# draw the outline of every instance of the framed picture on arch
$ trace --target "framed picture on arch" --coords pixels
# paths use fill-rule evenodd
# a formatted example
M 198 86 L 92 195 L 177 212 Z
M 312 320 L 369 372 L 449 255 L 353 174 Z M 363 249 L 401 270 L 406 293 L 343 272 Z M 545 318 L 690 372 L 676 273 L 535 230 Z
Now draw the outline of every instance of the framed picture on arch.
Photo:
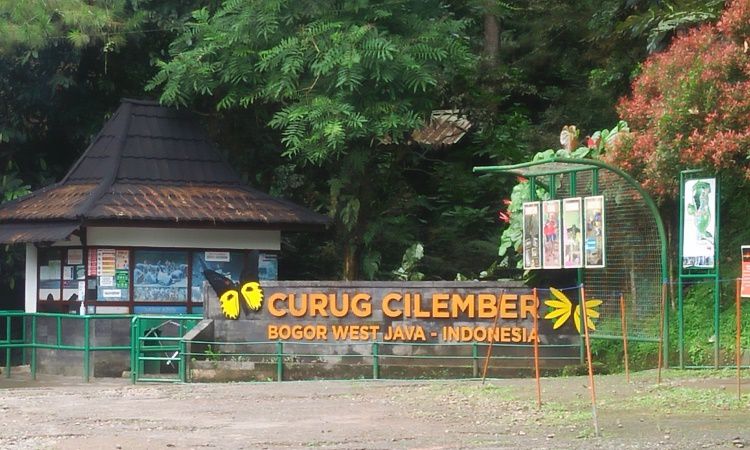
M 539 202 L 527 202 L 523 204 L 523 245 L 523 266 L 526 270 L 542 268 L 541 255 L 541 214 Z
M 562 267 L 562 256 L 561 209 L 561 204 L 560 200 L 549 200 L 542 202 L 542 220 L 543 242 L 543 268 L 548 269 L 558 269 Z
M 604 196 L 599 196 L 587 197 L 584 199 L 585 243 L 585 249 L 584 256 L 586 268 L 601 268 L 605 267 L 606 253 L 605 248 L 606 240 L 605 236 L 606 232 L 605 223 Z

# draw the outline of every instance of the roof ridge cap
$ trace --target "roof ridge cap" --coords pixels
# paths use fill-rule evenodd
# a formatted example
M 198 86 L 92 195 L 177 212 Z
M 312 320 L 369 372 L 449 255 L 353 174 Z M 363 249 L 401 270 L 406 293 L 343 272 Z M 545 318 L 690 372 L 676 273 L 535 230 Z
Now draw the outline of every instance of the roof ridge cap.
M 103 175 L 100 184 L 91 191 L 88 199 L 75 209 L 74 215 L 77 217 L 84 217 L 102 196 L 108 190 L 112 187 L 117 177 L 124 147 L 127 139 L 132 117 L 132 104 L 124 102 L 119 109 L 125 116 L 123 129 L 116 144 L 117 146 L 111 156 L 112 160 L 109 172 Z
M 160 103 L 159 101 L 155 100 L 138 99 L 128 98 L 123 97 L 121 100 L 121 104 L 125 103 L 129 103 L 138 105 L 149 106 L 158 106 L 168 108 Z

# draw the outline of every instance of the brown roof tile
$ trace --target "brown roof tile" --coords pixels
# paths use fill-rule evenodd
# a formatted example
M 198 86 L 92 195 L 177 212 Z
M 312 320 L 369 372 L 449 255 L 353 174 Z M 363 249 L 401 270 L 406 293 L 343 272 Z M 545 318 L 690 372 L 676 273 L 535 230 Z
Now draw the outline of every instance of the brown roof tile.
M 457 143 L 466 133 L 470 129 L 472 125 L 466 117 L 460 114 L 458 110 L 434 110 L 431 115 L 430 123 L 412 133 L 412 139 L 420 144 L 438 146 L 445 146 Z
M 11 202 L 2 205 L 0 209 L 0 221 L 76 219 L 76 209 L 88 199 L 90 192 L 97 186 L 93 184 L 70 184 L 68 185 L 55 185 L 35 192 Z
M 205 222 L 252 226 L 274 226 L 282 228 L 324 227 L 329 221 L 327 217 L 290 202 L 273 197 L 248 187 L 221 156 L 193 116 L 185 112 L 164 107 L 153 101 L 123 100 L 122 104 L 60 183 L 32 193 L 28 196 L 0 207 L 0 222 L 54 220 L 168 221 Z
M 106 194 L 94 206 L 88 216 L 95 220 L 112 218 L 165 221 L 204 221 L 208 220 L 219 223 L 251 222 L 259 225 L 280 226 L 304 223 L 316 223 L 324 226 L 328 219 L 319 215 L 263 193 L 242 187 L 190 186 L 153 186 L 138 184 L 125 185 L 121 184 L 113 191 Z

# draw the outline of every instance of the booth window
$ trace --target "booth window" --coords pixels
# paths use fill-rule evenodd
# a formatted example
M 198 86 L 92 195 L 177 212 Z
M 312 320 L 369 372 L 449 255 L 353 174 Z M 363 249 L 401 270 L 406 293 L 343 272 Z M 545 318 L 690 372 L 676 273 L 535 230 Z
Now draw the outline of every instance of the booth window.
M 230 279 L 235 283 L 239 283 L 241 278 L 243 269 L 247 264 L 247 252 L 237 251 L 193 251 L 191 290 L 191 301 L 194 303 L 203 303 L 203 291 L 206 280 L 203 270 L 210 269 Z
M 89 276 L 95 280 L 96 290 L 96 300 L 103 302 L 109 302 L 128 301 L 130 289 L 130 251 L 126 249 L 98 248 L 90 250 Z
M 159 250 L 134 250 L 133 290 L 134 302 L 188 302 L 188 251 Z
M 67 303 L 50 303 L 54 301 L 80 301 L 85 295 L 87 308 L 90 312 L 115 313 L 127 312 L 144 313 L 201 313 L 205 296 L 211 289 L 203 272 L 210 269 L 238 284 L 243 281 L 243 275 L 262 281 L 278 279 L 278 255 L 274 252 L 265 252 L 242 250 L 123 248 L 90 247 L 85 249 L 78 247 L 46 247 L 38 250 L 38 299 L 43 310 L 65 310 Z
M 39 286 L 38 299 L 42 301 L 60 301 L 77 301 L 82 297 L 85 289 L 85 267 L 81 248 L 41 248 L 38 253 Z
M 59 248 L 45 248 L 39 250 L 38 254 L 39 268 L 39 300 L 61 300 L 62 296 L 61 290 L 62 286 L 62 262 L 63 250 Z

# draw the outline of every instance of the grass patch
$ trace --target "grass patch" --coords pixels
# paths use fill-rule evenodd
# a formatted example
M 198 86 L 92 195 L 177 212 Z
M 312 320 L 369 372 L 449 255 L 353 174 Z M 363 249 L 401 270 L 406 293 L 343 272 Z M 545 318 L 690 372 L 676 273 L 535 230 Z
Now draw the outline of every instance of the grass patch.
M 746 408 L 750 400 L 750 395 L 744 394 L 739 401 L 735 392 L 719 389 L 697 388 L 674 386 L 666 386 L 662 385 L 641 393 L 623 399 L 607 407 L 619 409 L 653 409 L 669 411 L 674 413 L 687 412 L 701 412 L 733 410 Z
M 545 425 L 554 426 L 566 426 L 573 425 L 580 426 L 591 422 L 592 418 L 590 404 L 585 402 L 563 403 L 551 401 L 553 402 L 543 402 L 541 412 L 543 415 L 543 421 Z

